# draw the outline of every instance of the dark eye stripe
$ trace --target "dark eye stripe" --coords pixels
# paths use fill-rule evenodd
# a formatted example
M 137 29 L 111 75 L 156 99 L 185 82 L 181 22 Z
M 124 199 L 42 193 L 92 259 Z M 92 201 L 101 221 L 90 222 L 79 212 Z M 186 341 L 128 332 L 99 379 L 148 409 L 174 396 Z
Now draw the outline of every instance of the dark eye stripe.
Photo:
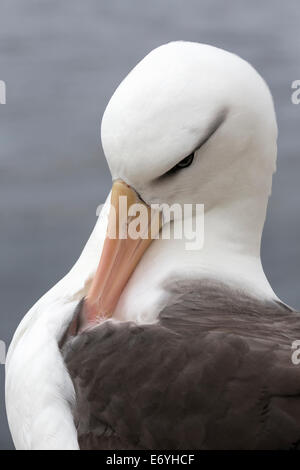
M 174 169 L 178 168 L 179 169 L 185 168 L 191 165 L 193 161 L 194 157 L 194 153 L 193 153 L 186 157 L 177 164 L 174 168 Z
M 197 151 L 214 135 L 225 120 L 228 113 L 228 109 L 223 107 L 218 113 L 215 118 L 207 129 L 205 134 L 198 143 L 198 144 L 195 148 L 194 152 L 186 157 L 177 164 L 172 168 L 162 175 L 157 178 L 163 178 L 174 173 L 191 165 L 193 161 L 196 150 Z
M 192 164 L 194 157 L 194 151 L 193 153 L 189 155 L 182 160 L 177 164 L 165 173 L 162 177 L 173 174 L 182 169 L 186 168 Z

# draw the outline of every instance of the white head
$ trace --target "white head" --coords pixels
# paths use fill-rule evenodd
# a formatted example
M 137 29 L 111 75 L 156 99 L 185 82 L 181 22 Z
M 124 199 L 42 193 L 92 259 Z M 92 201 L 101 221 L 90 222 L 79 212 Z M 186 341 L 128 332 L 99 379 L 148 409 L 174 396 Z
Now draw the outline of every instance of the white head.
M 260 259 L 260 246 L 268 199 L 271 191 L 272 175 L 276 167 L 277 139 L 277 126 L 272 98 L 266 83 L 251 65 L 236 55 L 208 45 L 188 42 L 172 42 L 150 52 L 128 75 L 116 90 L 105 111 L 102 122 L 102 144 L 114 180 L 121 179 L 134 188 L 146 203 L 203 203 L 205 208 L 205 240 L 203 250 L 199 253 L 185 253 L 180 243 L 165 243 L 163 250 L 160 242 L 154 242 L 143 257 L 126 287 L 117 307 L 118 312 L 130 311 L 139 294 L 143 304 L 145 296 L 145 284 L 149 288 L 154 279 L 159 279 L 164 266 L 170 266 L 164 276 L 168 278 L 175 272 L 180 272 L 185 276 L 194 269 L 225 278 L 228 276 L 258 284 L 262 292 L 273 293 L 264 275 Z M 155 272 L 155 260 L 164 257 L 164 263 L 159 262 Z
M 264 197 L 270 192 L 272 174 L 275 168 L 277 127 L 271 95 L 265 83 L 258 73 L 245 61 L 233 54 L 208 45 L 186 42 L 172 42 L 153 50 L 131 71 L 116 90 L 105 111 L 102 123 L 102 143 L 113 179 L 121 178 L 135 189 L 147 203 L 160 202 L 193 202 L 204 203 L 207 210 L 231 200 L 258 193 Z M 168 171 L 193 152 L 195 158 L 189 167 L 168 175 Z

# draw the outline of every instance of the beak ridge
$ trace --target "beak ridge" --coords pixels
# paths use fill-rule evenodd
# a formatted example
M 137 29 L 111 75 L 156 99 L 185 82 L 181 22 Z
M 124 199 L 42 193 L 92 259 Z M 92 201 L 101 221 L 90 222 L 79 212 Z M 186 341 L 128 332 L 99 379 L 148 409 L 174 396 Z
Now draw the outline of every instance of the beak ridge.
M 159 211 L 153 209 L 140 199 L 136 191 L 122 180 L 117 180 L 113 183 L 111 197 L 111 205 L 109 214 L 107 231 L 99 264 L 87 295 L 82 312 L 81 325 L 83 329 L 94 324 L 111 317 L 125 286 L 143 255 L 153 240 L 157 236 L 162 224 L 162 219 Z

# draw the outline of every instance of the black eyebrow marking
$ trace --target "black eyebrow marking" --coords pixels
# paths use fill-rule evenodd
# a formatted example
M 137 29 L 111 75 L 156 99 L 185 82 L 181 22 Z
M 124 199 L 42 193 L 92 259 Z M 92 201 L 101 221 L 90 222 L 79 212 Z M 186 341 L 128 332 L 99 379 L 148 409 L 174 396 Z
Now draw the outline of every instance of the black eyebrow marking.
M 192 153 L 196 152 L 198 150 L 207 142 L 223 123 L 224 122 L 227 115 L 227 108 L 226 110 L 225 108 L 220 111 L 219 112 L 215 118 L 206 131 L 205 135 L 197 145 L 195 149 Z
M 190 155 L 193 154 L 199 150 L 215 133 L 223 123 L 225 120 L 228 113 L 228 109 L 227 108 L 223 108 L 223 109 L 219 111 L 217 115 L 213 121 L 208 127 L 205 133 L 204 137 L 201 138 L 200 142 L 198 142 L 195 148 L 189 155 Z M 175 172 L 178 173 L 175 169 L 176 165 L 175 165 L 164 173 L 156 179 L 160 179 L 175 173 Z M 177 164 L 180 163 L 181 159 Z M 188 156 L 187 154 L 186 157 L 182 157 L 185 158 Z

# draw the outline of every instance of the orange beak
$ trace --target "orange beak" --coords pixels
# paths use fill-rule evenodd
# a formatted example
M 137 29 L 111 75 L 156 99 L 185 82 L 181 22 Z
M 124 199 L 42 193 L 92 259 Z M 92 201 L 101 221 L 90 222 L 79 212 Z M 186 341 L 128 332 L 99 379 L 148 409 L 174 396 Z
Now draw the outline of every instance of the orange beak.
M 113 182 L 111 197 L 111 206 L 109 214 L 107 232 L 100 261 L 89 291 L 85 300 L 81 319 L 83 328 L 108 318 L 112 316 L 118 301 L 125 286 L 140 260 L 153 239 L 157 237 L 161 227 L 161 215 L 159 211 L 152 209 L 140 199 L 136 192 L 128 185 L 121 180 Z

